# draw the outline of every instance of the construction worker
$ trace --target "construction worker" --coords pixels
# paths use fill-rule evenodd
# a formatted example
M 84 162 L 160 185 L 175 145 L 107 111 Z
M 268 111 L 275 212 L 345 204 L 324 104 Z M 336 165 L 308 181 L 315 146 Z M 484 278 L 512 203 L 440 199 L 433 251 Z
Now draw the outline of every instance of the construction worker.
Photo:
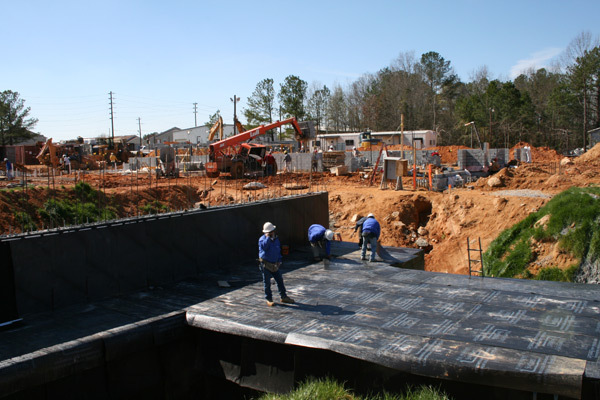
M 266 176 L 276 175 L 275 174 L 275 167 L 276 161 L 273 155 L 272 154 L 272 149 L 265 155 L 264 160 L 266 164 Z
M 366 216 L 357 220 L 353 231 L 355 234 L 358 230 L 359 239 L 358 246 L 360 248 L 362 248 L 363 239 L 362 232 L 363 223 L 366 221 L 367 217 Z
M 63 156 L 63 165 L 65 170 L 69 175 L 71 172 L 71 163 L 69 158 L 66 153 Z
M 315 147 L 314 151 L 311 157 L 311 164 L 312 172 L 317 172 L 318 168 L 318 149 Z
M 285 287 L 280 269 L 282 262 L 281 247 L 280 242 L 275 233 L 276 227 L 270 222 L 266 222 L 263 226 L 263 234 L 258 240 L 260 268 L 262 274 L 265 297 L 268 306 L 275 306 L 272 295 L 271 284 L 271 277 L 274 278 L 278 288 L 282 303 L 293 304 L 294 300 L 287 296 Z
M 285 165 L 284 172 L 291 172 L 291 166 L 292 160 L 291 156 L 286 149 L 284 152 L 285 155 L 283 160 L 284 160 Z
M 500 170 L 500 166 L 497 158 L 494 158 L 490 164 L 489 171 L 492 175 Z
M 111 152 L 110 157 L 110 162 L 112 163 L 115 170 L 117 169 L 116 162 L 117 162 L 117 158 L 113 152 Z
M 342 239 L 340 234 L 324 227 L 318 224 L 314 224 L 309 227 L 308 232 L 308 239 L 311 245 L 313 256 L 314 261 L 321 261 L 320 253 L 323 248 L 325 252 L 325 258 L 330 259 L 331 255 L 331 241 L 337 237 L 341 241 Z
M 6 158 L 4 158 L 5 165 L 6 171 L 6 176 L 7 180 L 12 180 L 13 176 L 13 167 L 11 162 Z
M 377 250 L 377 246 L 378 240 L 380 236 L 380 225 L 372 213 L 369 213 L 366 220 L 362 223 L 362 234 L 363 240 L 361 254 L 361 260 L 366 260 L 367 244 L 370 244 L 371 252 L 370 261 L 374 263 Z

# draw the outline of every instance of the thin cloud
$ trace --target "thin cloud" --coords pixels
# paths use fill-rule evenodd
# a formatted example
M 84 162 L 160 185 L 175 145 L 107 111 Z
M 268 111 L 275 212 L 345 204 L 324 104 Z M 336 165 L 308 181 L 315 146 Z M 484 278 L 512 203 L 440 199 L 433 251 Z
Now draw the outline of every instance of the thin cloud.
M 533 53 L 530 58 L 518 61 L 510 70 L 510 74 L 511 80 L 530 69 L 537 69 L 546 67 L 549 61 L 560 54 L 563 50 L 559 48 L 549 48 Z

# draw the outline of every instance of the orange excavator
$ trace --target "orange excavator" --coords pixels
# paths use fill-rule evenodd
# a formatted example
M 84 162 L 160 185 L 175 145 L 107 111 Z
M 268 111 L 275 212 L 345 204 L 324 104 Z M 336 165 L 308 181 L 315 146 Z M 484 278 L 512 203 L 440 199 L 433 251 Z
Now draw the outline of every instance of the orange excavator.
M 257 127 L 240 133 L 211 144 L 209 144 L 209 162 L 206 163 L 206 175 L 212 178 L 217 177 L 222 173 L 230 173 L 233 178 L 241 178 L 247 173 L 253 173 L 262 172 L 263 168 L 262 164 L 266 153 L 266 146 L 249 142 L 254 138 L 264 134 L 268 131 L 287 124 L 291 124 L 295 131 L 295 136 L 296 140 L 301 141 L 305 140 L 310 133 L 308 124 L 304 122 L 298 123 L 294 117 L 288 119 Z
M 209 132 L 208 141 L 213 141 L 216 133 L 219 132 L 219 140 L 223 140 L 223 120 L 221 116 L 219 116 L 217 121 L 214 123 Z
M 42 165 L 46 165 L 51 166 L 54 168 L 58 167 L 60 163 L 57 153 L 57 146 L 52 142 L 52 138 L 49 138 L 44 144 L 41 149 L 39 153 L 36 157 Z

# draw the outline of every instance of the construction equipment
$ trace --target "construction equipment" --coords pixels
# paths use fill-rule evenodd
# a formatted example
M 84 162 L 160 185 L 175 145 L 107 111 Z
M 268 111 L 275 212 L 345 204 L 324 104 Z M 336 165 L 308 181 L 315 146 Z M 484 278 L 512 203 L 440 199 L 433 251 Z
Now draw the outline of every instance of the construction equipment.
M 175 150 L 173 147 L 164 147 L 160 149 L 160 155 L 157 160 L 158 164 L 156 170 L 156 175 L 157 179 L 161 177 L 179 178 L 179 169 L 176 165 Z
M 237 118 L 236 116 L 234 119 L 234 123 L 237 129 L 237 133 L 241 133 L 246 131 L 247 130 L 241 123 Z
M 307 135 L 307 127 L 303 130 L 294 117 L 288 119 L 257 127 L 240 133 L 211 144 L 209 144 L 209 162 L 206 163 L 206 175 L 212 178 L 217 177 L 222 173 L 230 173 L 233 178 L 242 178 L 245 173 L 252 173 L 263 172 L 263 163 L 266 152 L 266 146 L 261 144 L 249 143 L 252 139 L 280 126 L 288 124 L 292 125 L 296 133 L 296 140 L 304 140 Z M 275 173 L 278 168 L 275 164 Z
M 57 169 L 62 162 L 61 154 L 66 155 L 70 159 L 72 169 L 96 169 L 98 166 L 98 160 L 84 151 L 83 144 L 79 143 L 69 143 L 62 145 L 57 145 L 52 142 L 52 138 L 49 138 L 44 144 L 36 157 L 40 163 L 40 164 L 50 166 Z
M 40 164 L 54 167 L 55 168 L 59 167 L 60 161 L 57 155 L 57 146 L 52 142 L 52 138 L 49 138 L 44 144 L 36 157 L 40 163 Z
M 465 124 L 463 125 L 466 126 L 471 126 L 471 147 L 473 147 L 472 138 L 473 129 L 475 131 L 476 135 L 479 145 L 479 146 L 483 151 L 483 145 L 481 141 L 480 136 L 476 127 L 476 125 L 474 121 L 472 121 Z
M 360 147 L 364 149 L 365 150 L 370 150 L 373 145 L 378 145 L 381 141 L 381 139 L 375 138 L 373 138 L 370 131 L 367 131 L 360 134 Z
M 208 140 L 209 142 L 214 140 L 215 135 L 218 130 L 219 134 L 219 140 L 223 140 L 223 120 L 221 116 L 219 116 L 217 121 L 214 123 L 209 132 Z

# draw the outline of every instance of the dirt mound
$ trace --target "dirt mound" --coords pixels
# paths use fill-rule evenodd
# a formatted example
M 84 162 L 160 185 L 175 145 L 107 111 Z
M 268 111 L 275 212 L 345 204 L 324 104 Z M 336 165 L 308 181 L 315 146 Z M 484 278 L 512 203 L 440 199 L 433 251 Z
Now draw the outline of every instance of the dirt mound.
M 576 164 L 583 163 L 596 162 L 600 161 L 600 143 L 599 143 L 594 146 L 594 147 L 575 159 L 574 161 Z
M 535 147 L 526 142 L 520 142 L 510 149 L 510 159 L 515 159 L 514 153 L 516 149 L 522 148 L 526 146 L 530 147 L 531 151 L 531 157 L 533 162 L 541 162 L 560 161 L 564 157 L 555 151 L 555 150 L 548 147 Z
M 442 164 L 457 165 L 457 156 L 458 150 L 463 149 L 467 149 L 470 147 L 464 146 L 439 146 L 433 149 L 440 154 Z

